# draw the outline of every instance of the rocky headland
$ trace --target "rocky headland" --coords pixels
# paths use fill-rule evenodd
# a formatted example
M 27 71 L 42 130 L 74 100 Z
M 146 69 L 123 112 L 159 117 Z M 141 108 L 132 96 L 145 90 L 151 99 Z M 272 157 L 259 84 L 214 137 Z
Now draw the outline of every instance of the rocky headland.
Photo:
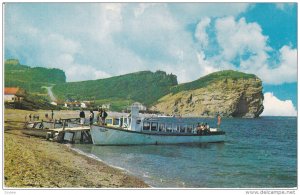
M 234 71 L 222 71 L 213 73 L 190 83 L 179 85 L 179 89 L 174 89 L 173 92 L 161 98 L 156 105 L 153 106 L 152 109 L 171 115 L 210 117 L 215 117 L 218 113 L 225 117 L 237 117 L 254 118 L 259 116 L 263 111 L 263 104 L 262 81 L 257 76 Z

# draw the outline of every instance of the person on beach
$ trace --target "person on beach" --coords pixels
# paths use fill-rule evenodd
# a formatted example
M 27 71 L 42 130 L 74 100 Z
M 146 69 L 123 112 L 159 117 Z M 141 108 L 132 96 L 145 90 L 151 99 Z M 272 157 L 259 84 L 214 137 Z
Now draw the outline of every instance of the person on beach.
M 51 111 L 51 119 L 52 121 L 54 117 L 54 113 L 52 109 Z
M 29 115 L 29 121 L 31 121 L 32 117 L 31 112 Z
M 90 125 L 94 124 L 93 123 L 94 115 L 93 110 L 90 110 L 89 118 L 90 120 Z
M 103 112 L 101 107 L 100 109 L 99 107 L 98 112 L 96 118 L 97 116 L 97 124 L 100 125 L 102 123 L 101 119 L 102 113 Z
M 39 129 L 43 129 L 44 128 L 43 121 L 42 119 L 40 126 L 39 125 Z
M 105 125 L 105 120 L 108 115 L 105 110 L 104 108 L 101 115 L 102 125 Z
M 83 110 L 81 109 L 80 113 L 79 117 L 80 115 L 80 123 L 82 127 L 84 124 L 85 118 L 85 114 Z

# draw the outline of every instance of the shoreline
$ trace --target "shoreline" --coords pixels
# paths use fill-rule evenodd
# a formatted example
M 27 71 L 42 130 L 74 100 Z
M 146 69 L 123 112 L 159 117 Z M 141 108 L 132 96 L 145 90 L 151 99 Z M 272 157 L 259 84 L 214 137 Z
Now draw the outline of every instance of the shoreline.
M 133 173 L 126 169 L 121 167 L 108 164 L 107 162 L 92 154 L 93 155 L 90 155 L 86 153 L 85 153 L 79 149 L 75 148 L 72 147 L 71 144 L 68 144 L 64 146 L 71 148 L 69 149 L 73 151 L 78 154 L 84 156 L 88 158 L 92 158 L 90 159 L 95 160 L 104 164 L 108 166 L 119 170 L 123 172 L 125 172 L 125 174 L 127 174 L 143 181 L 148 187 L 153 188 L 155 188 L 147 183 L 147 182 L 140 178 L 134 175 Z
M 25 115 L 31 113 L 39 113 L 41 114 L 47 111 L 30 111 L 6 109 L 4 112 L 4 119 L 5 119 L 3 136 L 4 142 L 4 188 L 86 188 L 86 189 L 101 188 L 107 189 L 108 188 L 151 188 L 143 180 L 130 174 L 125 170 L 119 169 L 103 162 L 78 152 L 66 145 L 47 141 L 44 139 L 26 135 L 22 133 L 22 127 Z M 62 115 L 67 113 L 61 113 Z

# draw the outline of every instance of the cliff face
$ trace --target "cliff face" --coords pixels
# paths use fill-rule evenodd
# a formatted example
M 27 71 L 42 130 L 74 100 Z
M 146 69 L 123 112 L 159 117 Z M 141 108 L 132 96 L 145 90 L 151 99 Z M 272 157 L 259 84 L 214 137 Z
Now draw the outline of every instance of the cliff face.
M 218 112 L 223 116 L 228 117 L 240 117 L 251 118 L 258 117 L 264 110 L 263 104 L 262 83 L 260 79 L 256 77 L 253 78 L 239 79 L 223 78 L 212 82 L 206 86 L 201 88 L 183 91 L 173 94 L 169 94 L 160 99 L 157 104 L 152 107 L 152 109 L 168 114 L 179 114 L 185 116 L 215 117 Z

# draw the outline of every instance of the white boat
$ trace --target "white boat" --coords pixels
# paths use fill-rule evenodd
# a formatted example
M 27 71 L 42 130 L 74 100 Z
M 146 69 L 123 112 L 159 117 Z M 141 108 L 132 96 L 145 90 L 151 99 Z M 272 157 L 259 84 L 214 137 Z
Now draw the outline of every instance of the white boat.
M 180 122 L 166 122 L 157 118 L 143 118 L 139 116 L 139 111 L 137 107 L 132 107 L 131 114 L 130 118 L 124 117 L 115 120 L 110 118 L 106 120 L 109 123 L 106 125 L 91 125 L 91 129 L 90 131 L 92 139 L 93 144 L 98 145 L 147 145 L 170 144 L 194 144 L 198 143 L 221 142 L 225 141 L 225 132 L 220 130 L 211 128 L 205 131 L 197 132 L 197 124 L 181 122 L 185 120 L 181 120 Z

